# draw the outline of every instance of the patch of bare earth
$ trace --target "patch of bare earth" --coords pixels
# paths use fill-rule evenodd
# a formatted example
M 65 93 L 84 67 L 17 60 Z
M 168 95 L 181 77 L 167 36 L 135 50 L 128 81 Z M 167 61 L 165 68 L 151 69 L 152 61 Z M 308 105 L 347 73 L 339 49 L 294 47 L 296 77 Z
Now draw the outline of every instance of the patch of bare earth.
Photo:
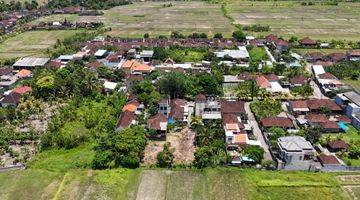
M 178 132 L 172 133 L 167 134 L 166 142 L 165 141 L 148 141 L 145 150 L 143 162 L 144 165 L 151 165 L 156 164 L 157 160 L 157 154 L 163 150 L 163 146 L 167 142 L 170 142 L 171 147 L 174 151 L 174 162 L 177 164 L 189 164 L 193 162 L 194 158 L 195 146 L 194 147 L 195 134 L 192 130 L 187 127 Z
M 167 138 L 167 141 L 171 143 L 171 147 L 174 148 L 174 160 L 176 164 L 189 164 L 193 162 L 194 158 L 195 147 L 194 143 L 195 137 L 195 132 L 189 128 L 187 127 L 180 132 L 169 134 Z

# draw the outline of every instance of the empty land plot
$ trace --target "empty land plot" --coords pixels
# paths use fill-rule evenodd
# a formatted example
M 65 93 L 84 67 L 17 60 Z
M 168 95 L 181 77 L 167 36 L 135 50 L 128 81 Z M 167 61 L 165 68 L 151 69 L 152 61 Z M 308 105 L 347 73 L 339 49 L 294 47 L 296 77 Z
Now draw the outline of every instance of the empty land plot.
M 145 2 L 141 3 L 136 3 L 129 5 L 116 7 L 105 11 L 103 16 L 99 16 L 99 18 L 107 27 L 111 27 L 113 29 L 108 34 L 113 36 L 132 37 L 142 37 L 144 33 L 149 33 L 151 37 L 162 35 L 168 35 L 173 31 L 178 31 L 184 34 L 189 34 L 195 32 L 204 33 L 212 35 L 218 32 L 222 33 L 225 35 L 230 36 L 233 30 L 233 27 L 228 19 L 223 16 L 219 4 L 211 4 L 203 2 L 171 2 L 171 7 L 164 7 L 164 4 L 169 4 L 170 2 Z
M 336 6 L 325 5 L 303 6 L 299 2 L 275 1 L 262 2 L 256 1 L 240 1 L 230 0 L 227 5 L 226 8 L 230 16 L 234 19 L 234 23 L 244 25 L 257 24 L 270 26 L 271 32 L 286 37 L 290 37 L 294 35 L 299 37 L 308 36 L 317 39 L 321 39 L 330 40 L 336 38 L 336 39 L 359 40 L 360 38 L 360 11 L 360 3 L 347 3 L 343 2 Z M 269 33 L 261 33 L 265 35 Z
M 58 39 L 62 40 L 73 35 L 80 31 L 76 30 L 55 30 L 53 31 L 31 31 L 22 33 L 8 39 L 1 43 L 0 44 L 0 58 L 5 59 L 21 57 L 35 55 L 39 56 L 40 55 L 44 55 L 47 48 L 51 48 L 56 43 Z

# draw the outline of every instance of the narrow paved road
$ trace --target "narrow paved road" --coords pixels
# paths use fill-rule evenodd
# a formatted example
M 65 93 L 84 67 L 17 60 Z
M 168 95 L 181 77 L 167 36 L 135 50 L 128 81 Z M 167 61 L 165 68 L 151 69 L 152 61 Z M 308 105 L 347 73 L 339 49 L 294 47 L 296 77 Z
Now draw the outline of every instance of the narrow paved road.
M 313 89 L 313 96 L 312 94 L 311 98 L 322 99 L 327 99 L 329 98 L 324 95 L 323 95 L 320 89 L 316 83 L 315 83 L 313 79 L 312 81 L 311 79 L 310 84 Z M 306 65 L 306 70 L 312 74 L 313 74 L 312 69 L 312 64 L 307 62 Z
M 266 143 L 263 135 L 255 118 L 255 117 L 250 108 L 250 102 L 246 102 L 245 105 L 245 110 L 248 116 L 248 118 L 253 129 L 253 132 L 257 139 L 260 141 L 263 148 L 265 152 L 264 153 L 264 160 L 273 160 L 270 154 L 269 147 Z

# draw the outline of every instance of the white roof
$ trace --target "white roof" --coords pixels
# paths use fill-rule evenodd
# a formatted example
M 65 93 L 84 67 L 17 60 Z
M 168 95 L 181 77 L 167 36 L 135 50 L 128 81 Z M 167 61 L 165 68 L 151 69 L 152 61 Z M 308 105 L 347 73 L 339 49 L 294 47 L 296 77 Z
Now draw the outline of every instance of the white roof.
M 312 67 L 315 74 L 316 75 L 322 74 L 326 73 L 322 65 L 313 65 Z
M 248 140 L 247 139 L 246 144 L 254 146 L 262 146 L 261 142 L 258 140 Z
M 280 137 L 278 140 L 279 145 L 285 150 L 288 151 L 298 151 L 309 150 L 313 150 L 314 152 L 314 149 L 310 142 L 305 139 L 304 137 L 296 136 L 287 136 L 285 137 Z
M 269 82 L 271 86 L 271 91 L 274 92 L 283 92 L 284 91 L 283 87 L 278 83 L 280 82 Z
M 224 83 L 231 82 L 241 82 L 241 80 L 237 77 L 239 76 L 228 75 L 224 75 Z
M 97 51 L 97 53 L 96 51 L 94 55 L 97 56 L 104 56 L 106 54 L 107 50 L 101 49 Z
M 60 55 L 58 58 L 58 60 L 72 60 L 74 57 L 74 55 Z
M 111 90 L 114 90 L 116 88 L 117 84 L 118 83 L 107 81 L 105 81 L 104 84 L 104 88 Z
M 26 67 L 30 67 L 43 66 L 51 59 L 49 58 L 45 58 L 29 57 L 25 57 L 20 59 L 12 66 Z
M 154 53 L 154 51 L 152 50 L 143 50 L 140 54 L 141 57 L 152 57 Z
M 215 52 L 216 57 L 221 58 L 222 58 L 227 55 L 228 56 L 235 59 L 242 58 L 249 58 L 249 54 L 245 46 L 240 46 L 239 45 L 238 50 L 225 50 L 217 52 Z

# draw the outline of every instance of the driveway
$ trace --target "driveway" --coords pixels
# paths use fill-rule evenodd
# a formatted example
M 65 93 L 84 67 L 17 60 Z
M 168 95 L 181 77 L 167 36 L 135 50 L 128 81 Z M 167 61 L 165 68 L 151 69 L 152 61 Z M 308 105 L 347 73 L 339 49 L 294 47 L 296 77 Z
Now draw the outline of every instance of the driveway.
M 265 152 L 264 153 L 264 160 L 273 160 L 270 154 L 269 147 L 266 143 L 263 135 L 253 113 L 252 112 L 250 108 L 250 102 L 246 102 L 245 105 L 245 110 L 248 116 L 248 119 L 250 123 L 253 130 L 253 132 L 256 137 L 260 142 Z
M 327 99 L 329 98 L 324 95 L 323 95 L 320 89 L 316 83 L 315 83 L 313 79 L 312 81 L 311 79 L 310 84 L 313 89 L 313 96 L 312 94 L 311 98 L 322 99 Z M 312 69 L 312 64 L 307 62 L 306 65 L 306 70 L 312 74 L 313 74 Z

